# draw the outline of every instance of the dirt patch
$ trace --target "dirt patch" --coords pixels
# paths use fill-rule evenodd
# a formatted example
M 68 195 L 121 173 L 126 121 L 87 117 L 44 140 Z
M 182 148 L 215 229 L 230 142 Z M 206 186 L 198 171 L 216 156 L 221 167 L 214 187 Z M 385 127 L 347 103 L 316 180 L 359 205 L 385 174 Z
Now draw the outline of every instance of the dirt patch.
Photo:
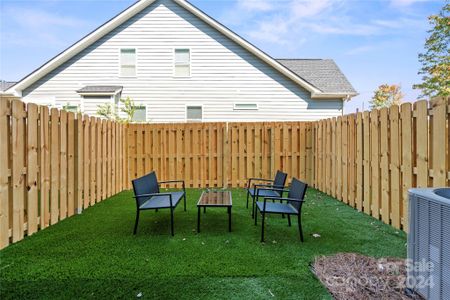
M 325 256 L 317 257 L 312 267 L 315 274 L 326 287 L 336 300 L 347 299 L 422 299 L 417 295 L 405 295 L 406 271 L 406 265 L 405 260 L 396 258 L 383 258 L 379 259 L 352 253 L 342 253 L 332 256 Z

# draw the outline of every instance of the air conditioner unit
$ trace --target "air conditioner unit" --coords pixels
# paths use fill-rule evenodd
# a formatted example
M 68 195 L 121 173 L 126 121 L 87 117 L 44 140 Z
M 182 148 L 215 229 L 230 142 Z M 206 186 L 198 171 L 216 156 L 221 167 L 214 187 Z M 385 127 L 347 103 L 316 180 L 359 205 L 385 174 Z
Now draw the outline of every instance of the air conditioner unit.
M 409 229 L 407 249 L 408 255 L 408 267 L 407 286 L 426 299 L 433 300 L 443 299 L 450 300 L 450 188 L 435 188 L 419 189 L 409 189 Z

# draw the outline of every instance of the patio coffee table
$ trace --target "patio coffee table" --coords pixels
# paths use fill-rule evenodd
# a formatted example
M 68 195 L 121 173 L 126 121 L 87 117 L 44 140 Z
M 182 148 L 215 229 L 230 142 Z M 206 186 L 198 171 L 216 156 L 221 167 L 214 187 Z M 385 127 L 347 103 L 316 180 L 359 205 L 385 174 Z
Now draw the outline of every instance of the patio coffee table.
M 201 207 L 203 207 L 206 212 L 206 207 L 226 207 L 228 212 L 229 222 L 229 230 L 231 233 L 231 220 L 232 200 L 232 196 L 230 191 L 204 191 L 201 196 L 197 204 L 198 209 L 197 232 L 200 232 L 200 223 Z

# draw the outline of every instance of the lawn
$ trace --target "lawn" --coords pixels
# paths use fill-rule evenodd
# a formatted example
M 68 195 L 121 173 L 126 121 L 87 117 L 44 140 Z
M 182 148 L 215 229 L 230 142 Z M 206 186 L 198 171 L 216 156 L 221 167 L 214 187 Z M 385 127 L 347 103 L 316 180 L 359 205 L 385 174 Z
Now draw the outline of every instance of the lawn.
M 2 299 L 48 298 L 69 299 L 78 298 L 205 299 L 324 299 L 331 298 L 327 291 L 310 271 L 309 265 L 317 255 L 327 255 L 339 252 L 355 252 L 376 257 L 389 256 L 406 257 L 406 235 L 314 189 L 308 190 L 303 211 L 304 244 L 300 241 L 295 217 L 291 228 L 287 226 L 287 220 L 278 215 L 269 216 L 266 223 L 266 243 L 260 243 L 260 219 L 256 228 L 245 204 L 245 193 L 241 190 L 233 189 L 233 232 L 228 233 L 226 208 L 207 209 L 206 215 L 202 215 L 202 233 L 196 234 L 197 204 L 201 189 L 187 189 L 188 209 L 184 212 L 181 204 L 175 211 L 175 237 L 170 236 L 170 217 L 168 209 L 160 212 L 149 211 L 142 213 L 137 236 L 132 235 L 135 213 L 135 204 L 130 191 L 123 192 L 86 210 L 82 214 L 67 219 L 6 248 L 0 252 L 0 290 Z M 312 233 L 319 233 L 320 237 L 313 237 Z

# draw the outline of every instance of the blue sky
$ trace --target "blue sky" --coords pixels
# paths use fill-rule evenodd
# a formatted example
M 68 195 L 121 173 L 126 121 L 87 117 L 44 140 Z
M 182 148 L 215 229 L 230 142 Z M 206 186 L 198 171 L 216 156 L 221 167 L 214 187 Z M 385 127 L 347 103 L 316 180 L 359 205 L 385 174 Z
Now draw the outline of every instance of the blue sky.
M 429 27 L 427 16 L 438 13 L 445 1 L 421 0 L 384 0 L 376 1 L 364 0 L 360 1 L 352 0 L 191 0 L 192 3 L 275 58 L 331 58 L 336 61 L 360 95 L 346 105 L 346 112 L 369 107 L 367 103 L 377 86 L 384 83 L 401 84 L 407 100 L 414 101 L 418 96 L 419 92 L 411 88 L 412 84 L 421 82 L 417 72 L 420 66 L 417 59 L 418 53 L 422 51 Z M 133 3 L 135 0 L 46 0 L 20 1 L 0 0 L 0 79 L 11 81 L 18 80 Z

